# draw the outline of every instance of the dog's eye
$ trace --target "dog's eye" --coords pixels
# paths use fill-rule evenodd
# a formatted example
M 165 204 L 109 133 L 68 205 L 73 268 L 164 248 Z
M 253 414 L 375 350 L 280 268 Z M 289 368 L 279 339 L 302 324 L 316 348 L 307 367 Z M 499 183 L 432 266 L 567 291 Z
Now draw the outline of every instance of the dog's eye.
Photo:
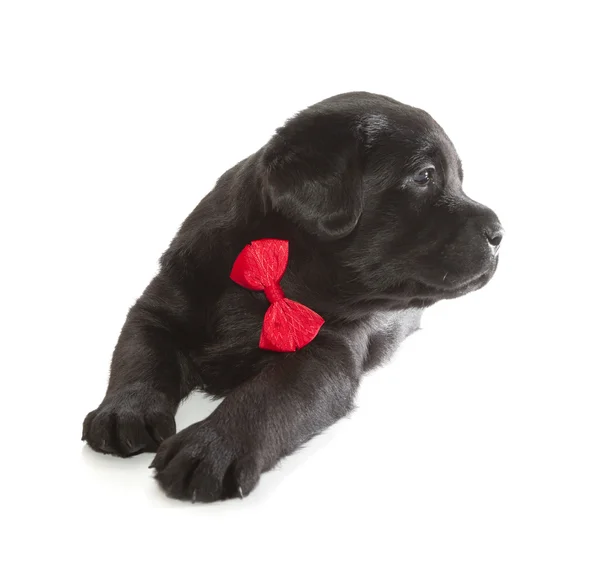
M 429 183 L 433 178 L 435 169 L 431 166 L 420 171 L 414 176 L 414 180 L 417 184 L 421 185 L 425 185 Z

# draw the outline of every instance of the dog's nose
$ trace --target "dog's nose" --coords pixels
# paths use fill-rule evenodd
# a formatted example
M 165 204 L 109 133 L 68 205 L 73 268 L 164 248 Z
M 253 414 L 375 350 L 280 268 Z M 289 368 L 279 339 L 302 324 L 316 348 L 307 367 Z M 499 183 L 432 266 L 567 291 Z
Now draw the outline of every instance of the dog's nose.
M 494 250 L 494 252 L 497 252 L 500 246 L 504 233 L 503 228 L 499 225 L 494 225 L 486 229 L 486 236 L 490 245 Z

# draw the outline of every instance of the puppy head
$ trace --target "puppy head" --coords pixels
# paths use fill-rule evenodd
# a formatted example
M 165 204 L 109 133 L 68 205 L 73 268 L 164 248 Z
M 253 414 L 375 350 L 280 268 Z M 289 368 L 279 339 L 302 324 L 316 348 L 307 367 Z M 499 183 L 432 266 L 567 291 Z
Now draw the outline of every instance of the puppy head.
M 273 209 L 317 239 L 334 244 L 340 266 L 347 270 L 345 292 L 350 297 L 372 303 L 378 300 L 390 306 L 426 306 L 440 299 L 459 296 L 482 286 L 489 281 L 496 269 L 502 228 L 493 211 L 467 197 L 462 190 L 462 167 L 454 146 L 439 125 L 425 112 L 383 96 L 364 93 L 349 93 L 328 99 L 300 113 L 280 129 L 264 151 L 266 197 Z

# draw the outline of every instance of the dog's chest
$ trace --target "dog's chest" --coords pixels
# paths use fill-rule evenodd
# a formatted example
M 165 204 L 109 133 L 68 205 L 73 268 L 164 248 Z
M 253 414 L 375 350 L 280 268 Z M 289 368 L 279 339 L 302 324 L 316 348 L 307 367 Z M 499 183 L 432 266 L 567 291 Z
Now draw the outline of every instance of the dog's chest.
M 400 311 L 375 313 L 356 328 L 351 340 L 351 347 L 356 356 L 357 362 L 361 363 L 363 370 L 367 371 L 387 360 L 402 341 L 419 328 L 423 309 L 407 309 Z

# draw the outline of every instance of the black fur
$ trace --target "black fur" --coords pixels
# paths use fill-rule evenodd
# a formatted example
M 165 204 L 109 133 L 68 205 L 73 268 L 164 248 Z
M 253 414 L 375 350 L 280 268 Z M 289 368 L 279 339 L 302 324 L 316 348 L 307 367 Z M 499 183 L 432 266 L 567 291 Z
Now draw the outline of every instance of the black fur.
M 106 399 L 84 420 L 83 437 L 94 450 L 123 456 L 158 450 L 152 465 L 160 485 L 171 497 L 204 501 L 247 495 L 257 484 L 260 474 L 349 412 L 362 373 L 384 361 L 401 339 L 417 328 L 421 310 L 439 300 L 457 297 L 481 287 L 492 277 L 498 261 L 493 246 L 501 240 L 501 228 L 494 212 L 463 195 L 461 164 L 451 141 L 427 113 L 380 95 L 353 93 L 336 96 L 310 107 L 287 122 L 263 148 L 225 173 L 190 215 L 161 259 L 161 270 L 129 312 L 114 353 Z M 258 349 L 262 320 L 268 304 L 263 293 L 250 292 L 228 278 L 234 259 L 249 241 L 269 237 L 290 240 L 290 260 L 281 285 L 287 296 L 319 312 L 326 322 L 315 340 L 297 353 L 281 354 Z M 225 399 L 208 418 L 175 434 L 174 415 L 181 400 L 196 388 Z M 431 166 L 429 182 L 421 173 Z

